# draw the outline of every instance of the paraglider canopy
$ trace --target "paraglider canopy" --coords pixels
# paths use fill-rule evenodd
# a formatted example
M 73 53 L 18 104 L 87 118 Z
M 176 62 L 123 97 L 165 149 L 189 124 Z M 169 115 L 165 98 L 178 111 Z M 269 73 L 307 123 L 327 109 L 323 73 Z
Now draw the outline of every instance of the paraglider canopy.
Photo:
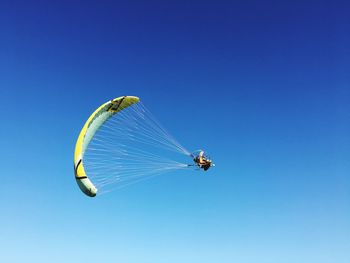
M 97 188 L 91 181 L 88 177 L 85 171 L 84 164 L 84 155 L 87 148 L 90 142 L 96 133 L 105 122 L 113 116 L 131 105 L 139 101 L 139 97 L 129 96 L 122 96 L 107 102 L 102 105 L 97 109 L 94 112 L 88 119 L 85 124 L 80 133 L 76 144 L 74 158 L 74 164 L 75 176 L 77 183 L 82 191 L 87 195 L 91 197 L 96 196 L 97 192 Z

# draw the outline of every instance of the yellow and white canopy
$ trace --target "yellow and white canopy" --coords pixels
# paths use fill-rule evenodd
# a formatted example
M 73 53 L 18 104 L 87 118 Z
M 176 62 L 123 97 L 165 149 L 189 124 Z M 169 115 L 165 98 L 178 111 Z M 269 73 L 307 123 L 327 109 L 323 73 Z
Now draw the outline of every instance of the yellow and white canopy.
M 85 171 L 84 166 L 84 154 L 91 140 L 99 128 L 110 118 L 114 115 L 126 108 L 138 102 L 139 102 L 139 98 L 134 96 L 123 96 L 114 99 L 105 103 L 98 108 L 94 112 L 88 119 L 82 129 L 77 140 L 75 148 L 74 159 L 74 163 L 75 177 L 78 184 L 81 190 L 88 196 L 93 197 L 97 195 L 97 189 L 91 181 Z

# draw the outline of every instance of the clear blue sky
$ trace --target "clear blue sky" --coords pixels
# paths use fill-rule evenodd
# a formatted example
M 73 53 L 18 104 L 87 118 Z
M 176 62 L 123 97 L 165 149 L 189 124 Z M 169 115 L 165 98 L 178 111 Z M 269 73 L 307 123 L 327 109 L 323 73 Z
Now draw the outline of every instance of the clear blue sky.
M 346 263 L 350 262 L 350 42 L 350 7 L 347 1 L 139 1 L 0 1 L 0 107 L 2 115 L 0 134 L 1 189 L 0 194 L 0 262 L 40 262 L 216 263 Z M 164 175 L 97 198 L 88 198 L 81 193 L 75 182 L 73 172 L 73 152 L 76 138 L 86 119 L 95 107 L 109 99 L 125 94 L 138 96 L 177 139 L 188 149 L 208 149 L 218 166 L 207 173 L 177 173 Z

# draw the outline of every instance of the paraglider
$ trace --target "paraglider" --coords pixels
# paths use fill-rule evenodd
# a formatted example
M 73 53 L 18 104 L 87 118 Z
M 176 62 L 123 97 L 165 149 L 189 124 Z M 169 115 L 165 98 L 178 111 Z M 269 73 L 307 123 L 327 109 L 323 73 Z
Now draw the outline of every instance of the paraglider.
M 76 182 L 83 193 L 88 196 L 93 197 L 100 193 L 111 191 L 113 187 L 120 187 L 143 180 L 162 173 L 184 169 L 195 166 L 206 171 L 215 164 L 201 151 L 196 157 L 183 147 L 155 118 L 136 96 L 123 96 L 111 100 L 103 104 L 94 111 L 85 123 L 77 139 L 74 156 L 74 170 Z M 188 156 L 195 164 L 189 165 Z
M 215 166 L 215 165 L 210 158 L 205 155 L 203 150 L 200 150 L 198 155 L 197 156 L 191 155 L 195 158 L 193 160 L 197 166 L 205 171 L 206 171 L 211 167 Z

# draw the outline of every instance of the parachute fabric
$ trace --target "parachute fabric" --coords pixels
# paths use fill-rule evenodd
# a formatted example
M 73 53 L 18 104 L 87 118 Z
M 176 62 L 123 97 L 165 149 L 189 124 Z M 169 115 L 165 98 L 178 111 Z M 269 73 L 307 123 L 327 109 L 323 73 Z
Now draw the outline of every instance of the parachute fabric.
M 189 168 L 185 160 L 179 161 L 179 156 L 186 157 L 186 159 L 192 155 L 182 146 L 166 131 L 136 96 L 123 96 L 112 100 L 101 105 L 88 119 L 80 132 L 76 145 L 74 159 L 75 178 L 81 190 L 87 195 L 91 197 L 95 197 L 99 189 L 99 194 L 164 173 L 170 171 Z

